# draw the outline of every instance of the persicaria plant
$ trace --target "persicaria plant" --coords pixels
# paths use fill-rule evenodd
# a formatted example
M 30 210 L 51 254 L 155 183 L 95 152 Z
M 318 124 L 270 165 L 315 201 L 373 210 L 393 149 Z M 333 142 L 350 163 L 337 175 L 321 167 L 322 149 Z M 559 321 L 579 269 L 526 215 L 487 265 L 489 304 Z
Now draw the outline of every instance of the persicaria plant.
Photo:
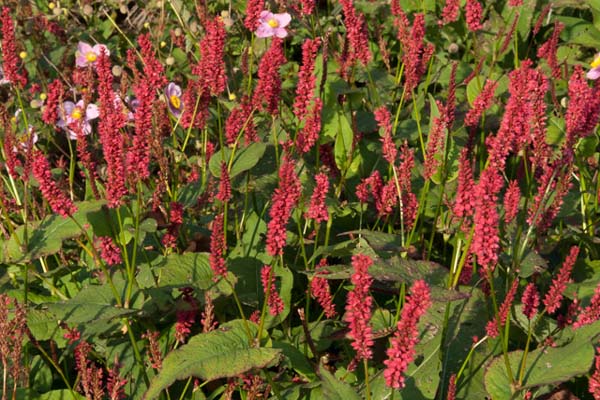
M 0 357 L 2 399 L 494 399 L 600 399 L 600 138 L 600 7 L 596 1 L 507 0 L 383 1 L 352 0 L 230 1 L 5 1 L 0 12 Z

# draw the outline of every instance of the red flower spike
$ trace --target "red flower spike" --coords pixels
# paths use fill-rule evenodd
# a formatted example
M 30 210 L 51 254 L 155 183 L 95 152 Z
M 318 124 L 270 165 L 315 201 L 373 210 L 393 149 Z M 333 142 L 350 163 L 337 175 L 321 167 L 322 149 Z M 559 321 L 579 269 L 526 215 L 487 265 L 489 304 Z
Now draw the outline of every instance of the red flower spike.
M 230 180 L 229 173 L 226 162 L 222 161 L 221 164 L 221 175 L 219 185 L 219 191 L 216 197 L 219 200 L 224 203 L 229 201 L 232 195 L 231 190 L 231 184 Z
M 520 193 L 519 185 L 517 180 L 512 180 L 509 184 L 505 194 L 504 201 L 504 211 L 505 209 L 504 219 L 505 223 L 511 222 L 517 215 L 519 211 Z
M 327 221 L 329 218 L 325 201 L 329 187 L 329 181 L 326 174 L 320 173 L 315 176 L 316 185 L 311 198 L 309 209 L 306 215 L 307 218 L 314 219 L 318 223 Z
M 209 260 L 210 266 L 215 275 L 214 279 L 217 280 L 221 277 L 225 276 L 227 272 L 226 262 L 225 261 L 224 256 L 227 250 L 224 234 L 224 215 L 221 213 L 216 216 L 212 224 L 212 230 L 210 246 L 210 253 Z
M 579 246 L 572 246 L 570 251 L 557 275 L 553 280 L 550 289 L 543 300 L 546 309 L 549 314 L 553 314 L 560 306 L 564 291 L 570 279 L 570 275 L 579 253 Z
M 478 0 L 467 0 L 465 8 L 466 20 L 469 30 L 475 32 L 483 28 L 481 21 L 483 14 L 483 8 L 481 4 Z
M 391 341 L 391 345 L 387 352 L 387 360 L 383 361 L 386 367 L 384 371 L 384 376 L 387 386 L 398 389 L 403 388 L 405 384 L 404 374 L 416 355 L 415 348 L 419 341 L 419 337 L 418 324 L 420 319 L 431 305 L 430 290 L 426 282 L 422 280 L 419 280 L 414 282 L 410 290 L 410 294 L 402 310 L 400 318 L 397 325 L 397 329 Z
M 296 96 L 294 100 L 293 111 L 299 121 L 304 121 L 306 114 L 311 102 L 317 95 L 315 88 L 316 77 L 314 74 L 315 63 L 317 55 L 321 42 L 319 38 L 313 39 L 315 40 L 307 39 L 302 46 L 302 64 L 298 73 L 298 82 L 296 90 Z
M 391 116 L 388 110 L 385 106 L 381 106 L 374 111 L 375 120 L 378 124 L 379 128 L 383 131 L 383 136 L 381 140 L 383 144 L 383 156 L 390 164 L 394 165 L 397 155 L 397 149 L 393 141 L 392 135 L 392 131 Z
M 497 208 L 498 193 L 502 187 L 503 181 L 497 170 L 489 166 L 483 172 L 477 185 L 474 190 L 475 206 L 474 222 L 475 226 L 472 248 L 473 252 L 477 255 L 477 262 L 483 267 L 484 271 L 493 270 L 498 260 L 498 253 L 500 248 L 499 233 L 499 218 Z
M 479 122 L 484 112 L 490 107 L 492 103 L 495 90 L 497 86 L 497 82 L 490 80 L 488 80 L 482 90 L 477 96 L 473 104 L 473 108 L 469 110 L 465 117 L 464 122 L 465 126 L 476 126 Z
M 337 315 L 331 294 L 329 284 L 327 279 L 316 276 L 315 275 L 310 282 L 311 292 L 311 297 L 315 299 L 323 309 L 326 317 L 331 319 Z M 322 259 L 316 269 L 316 273 L 324 274 L 328 271 L 318 271 L 322 268 L 327 265 L 326 259 Z
M 561 79 L 561 68 L 557 60 L 557 49 L 559 37 L 561 33 L 564 28 L 564 24 L 560 23 L 561 22 L 555 20 L 554 29 L 550 38 L 543 44 L 538 48 L 537 56 L 540 58 L 546 59 L 548 65 L 551 69 L 553 78 L 557 79 Z
M 595 400 L 600 400 L 600 348 L 596 348 L 597 354 L 594 360 L 594 371 L 590 377 L 588 383 L 588 390 L 592 395 Z
M 260 13 L 264 10 L 264 0 L 247 0 L 246 4 L 246 8 L 245 12 L 246 16 L 244 20 L 244 25 L 249 31 L 254 32 L 257 28 L 259 24 Z
M 291 215 L 293 209 L 296 205 L 299 199 L 301 192 L 301 184 L 294 170 L 294 163 L 286 155 L 282 162 L 279 172 L 279 186 L 273 195 L 272 205 L 269 214 L 271 219 L 268 224 L 266 247 L 268 253 L 272 256 L 278 256 L 283 254 L 283 248 L 286 242 L 286 225 Z
M 446 24 L 457 21 L 459 16 L 460 6 L 460 0 L 446 0 L 445 6 L 442 11 L 442 18 L 441 23 L 445 25 Z
M 24 87 L 27 83 L 26 71 L 19 72 L 19 60 L 16 42 L 14 26 L 10 13 L 9 7 L 3 7 L 0 18 L 2 39 L 1 43 L 3 62 L 3 70 L 5 78 L 11 83 L 17 86 Z
M 508 318 L 509 312 L 513 302 L 518 287 L 519 279 L 514 279 L 512 284 L 498 312 L 497 318 L 492 321 L 489 321 L 486 327 L 486 331 L 487 335 L 493 338 L 497 337 L 501 328 L 505 325 Z
M 530 320 L 537 314 L 540 300 L 539 293 L 534 283 L 529 283 L 526 287 L 523 293 L 521 301 L 523 305 L 522 310 L 524 315 Z
M 76 212 L 77 208 L 70 198 L 60 190 L 52 178 L 50 165 L 44 155 L 39 151 L 35 151 L 33 154 L 33 161 L 32 170 L 33 174 L 39 183 L 39 186 L 43 196 L 50 205 L 51 209 L 56 213 L 66 218 Z
M 109 208 L 115 208 L 122 203 L 122 199 L 128 192 L 125 186 L 126 171 L 125 158 L 125 139 L 121 130 L 126 124 L 126 118 L 122 111 L 122 106 L 115 101 L 115 94 L 112 87 L 113 76 L 111 70 L 110 61 L 104 52 L 102 52 L 96 63 L 96 69 L 98 76 L 98 85 L 100 117 L 98 127 L 99 136 L 106 164 L 106 196 Z
M 369 293 L 373 278 L 368 274 L 368 269 L 372 264 L 372 260 L 369 256 L 363 255 L 356 255 L 352 257 L 352 265 L 355 271 L 350 279 L 355 288 L 348 293 L 346 305 L 346 313 L 343 319 L 348 323 L 350 331 L 349 335 L 352 340 L 352 346 L 357 353 L 356 359 L 361 360 L 367 360 L 372 358 L 373 335 L 372 328 L 370 325 L 371 311 L 373 300 Z
M 269 312 L 272 316 L 276 316 L 280 314 L 284 309 L 284 305 L 283 301 L 279 295 L 275 283 L 275 276 L 271 266 L 264 265 L 261 271 L 261 280 L 263 289 L 266 296 L 268 291 L 267 304 L 269 308 Z
M 281 93 L 281 79 L 279 71 L 280 67 L 287 61 L 283 51 L 283 43 L 282 39 L 274 38 L 271 43 L 270 47 L 261 59 L 258 70 L 258 82 L 253 95 L 253 103 L 255 107 L 261 110 L 265 110 L 274 115 L 278 114 L 278 105 Z

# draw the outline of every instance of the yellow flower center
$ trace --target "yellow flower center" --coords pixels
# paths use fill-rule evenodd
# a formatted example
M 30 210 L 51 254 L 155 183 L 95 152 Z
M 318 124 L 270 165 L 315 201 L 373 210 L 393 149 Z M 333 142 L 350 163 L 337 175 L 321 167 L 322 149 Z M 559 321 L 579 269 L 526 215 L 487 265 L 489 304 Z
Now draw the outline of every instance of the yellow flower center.
M 600 67 L 600 54 L 598 54 L 592 62 L 591 65 L 592 68 L 596 68 Z
M 95 62 L 97 59 L 97 55 L 93 52 L 88 52 L 86 55 L 86 60 L 89 62 Z
M 82 118 L 83 114 L 83 110 L 79 107 L 75 107 L 72 112 L 71 114 L 71 118 L 75 120 Z
M 181 105 L 181 102 L 179 98 L 175 95 L 171 95 L 169 99 L 171 104 L 175 109 L 179 109 Z
M 276 19 L 272 18 L 267 23 L 271 28 L 275 28 L 279 27 L 279 23 Z

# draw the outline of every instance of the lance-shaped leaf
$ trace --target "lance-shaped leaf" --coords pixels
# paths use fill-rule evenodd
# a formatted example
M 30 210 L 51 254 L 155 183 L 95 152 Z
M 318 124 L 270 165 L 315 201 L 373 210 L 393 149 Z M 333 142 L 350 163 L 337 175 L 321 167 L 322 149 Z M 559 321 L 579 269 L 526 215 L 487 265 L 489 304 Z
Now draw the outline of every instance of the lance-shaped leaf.
M 241 173 L 250 169 L 256 165 L 263 156 L 267 147 L 267 145 L 263 143 L 252 143 L 251 145 L 236 150 L 233 156 L 231 168 L 229 172 L 230 178 L 233 178 Z M 221 161 L 223 160 L 229 164 L 231 157 L 231 150 L 227 147 L 217 152 L 211 157 L 209 164 L 209 168 L 212 174 L 216 177 L 220 177 L 221 172 Z
M 244 320 L 235 320 L 222 325 L 220 329 L 206 333 L 199 334 L 191 338 L 188 343 L 169 353 L 164 359 L 161 372 L 151 381 L 150 387 L 143 398 L 148 399 L 153 399 L 159 396 L 160 392 L 177 380 L 184 379 L 193 376 L 208 381 L 216 379 L 236 376 L 253 369 L 263 368 L 275 362 L 279 357 L 281 350 L 272 348 L 257 348 L 251 346 Z M 257 326 L 250 322 L 246 322 L 251 336 L 256 336 Z

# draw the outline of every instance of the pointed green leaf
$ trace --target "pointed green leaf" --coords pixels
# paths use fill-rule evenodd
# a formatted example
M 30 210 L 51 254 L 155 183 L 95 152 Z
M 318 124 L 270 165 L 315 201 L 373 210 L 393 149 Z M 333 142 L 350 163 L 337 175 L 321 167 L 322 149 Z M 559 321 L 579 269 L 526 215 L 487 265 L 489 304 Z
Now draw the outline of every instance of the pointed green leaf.
M 267 146 L 263 143 L 253 143 L 247 147 L 237 148 L 233 156 L 233 161 L 229 173 L 231 179 L 241 173 L 250 169 L 258 163 L 264 154 Z M 209 164 L 209 168 L 212 174 L 216 177 L 220 177 L 221 173 L 221 161 L 224 160 L 228 165 L 231 158 L 231 148 L 225 148 L 217 152 L 211 157 Z
M 143 398 L 148 399 L 153 399 L 158 397 L 161 392 L 175 381 L 193 376 L 208 381 L 220 378 L 233 377 L 253 369 L 263 368 L 275 362 L 281 353 L 281 349 L 251 347 L 249 339 L 247 335 L 244 320 L 235 320 L 221 326 L 218 330 L 193 336 L 188 343 L 171 352 L 165 357 L 160 373 L 151 381 L 151 385 Z M 257 335 L 257 326 L 251 322 L 247 322 L 250 333 L 253 337 Z

